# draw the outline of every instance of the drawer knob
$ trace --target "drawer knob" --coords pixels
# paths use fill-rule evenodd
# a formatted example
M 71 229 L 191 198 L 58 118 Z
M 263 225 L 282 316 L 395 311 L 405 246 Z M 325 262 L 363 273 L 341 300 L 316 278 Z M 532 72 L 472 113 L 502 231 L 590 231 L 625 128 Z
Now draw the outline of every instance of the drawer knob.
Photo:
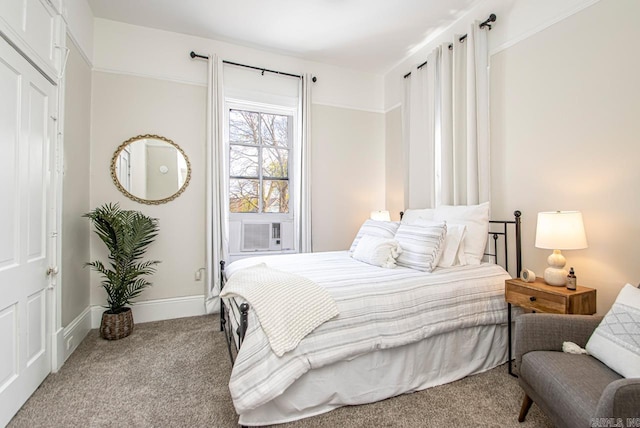
M 535 296 L 531 296 L 530 299 L 531 303 L 532 302 L 536 301 L 536 297 Z

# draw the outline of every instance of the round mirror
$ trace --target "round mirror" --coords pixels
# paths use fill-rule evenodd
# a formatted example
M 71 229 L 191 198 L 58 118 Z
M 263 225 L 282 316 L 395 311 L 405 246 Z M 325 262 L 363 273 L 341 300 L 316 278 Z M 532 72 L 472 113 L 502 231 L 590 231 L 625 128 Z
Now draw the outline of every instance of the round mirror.
M 182 149 L 172 141 L 164 137 L 155 135 L 139 135 L 128 140 L 121 144 L 115 152 L 111 162 L 111 175 L 114 183 L 124 195 L 135 201 L 146 204 L 162 204 L 177 198 L 186 188 L 190 180 L 191 174 L 190 162 Z

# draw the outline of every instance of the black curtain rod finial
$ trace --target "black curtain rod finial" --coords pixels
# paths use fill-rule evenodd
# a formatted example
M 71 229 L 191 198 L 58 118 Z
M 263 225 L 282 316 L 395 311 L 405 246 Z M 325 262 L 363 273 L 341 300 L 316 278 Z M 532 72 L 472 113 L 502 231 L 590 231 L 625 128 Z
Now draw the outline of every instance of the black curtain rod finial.
M 193 59 L 197 58 L 208 59 L 208 57 L 206 56 L 197 54 L 193 51 L 190 52 L 190 57 Z
M 492 29 L 492 25 L 488 23 L 493 22 L 495 22 L 497 18 L 495 14 L 492 13 L 488 18 L 488 19 L 481 23 L 479 27 L 481 28 L 488 27 L 488 31 Z

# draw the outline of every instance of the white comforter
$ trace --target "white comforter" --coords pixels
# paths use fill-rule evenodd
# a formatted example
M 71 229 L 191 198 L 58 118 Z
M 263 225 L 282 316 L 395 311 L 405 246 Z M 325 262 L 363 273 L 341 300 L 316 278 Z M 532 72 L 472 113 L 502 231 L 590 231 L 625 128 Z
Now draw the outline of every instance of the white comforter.
M 233 368 L 229 385 L 235 408 L 239 414 L 268 402 L 281 394 L 297 379 L 309 370 L 380 349 L 397 347 L 460 328 L 482 325 L 506 323 L 506 305 L 504 299 L 504 280 L 511 277 L 499 266 L 491 264 L 440 269 L 427 273 L 405 268 L 386 269 L 365 264 L 349 257 L 347 252 L 320 253 L 259 257 L 237 261 L 226 267 L 227 278 L 239 269 L 263 262 L 273 268 L 305 276 L 325 288 L 336 301 L 339 315 L 320 326 L 300 342 L 298 347 L 279 358 L 275 355 L 254 313 L 250 312 L 249 327 Z

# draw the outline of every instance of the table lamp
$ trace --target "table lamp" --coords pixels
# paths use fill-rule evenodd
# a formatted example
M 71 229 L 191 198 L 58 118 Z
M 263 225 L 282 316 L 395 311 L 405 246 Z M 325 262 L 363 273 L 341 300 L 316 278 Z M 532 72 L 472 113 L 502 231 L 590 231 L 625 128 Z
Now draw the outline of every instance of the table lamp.
M 390 215 L 389 211 L 385 210 L 380 210 L 382 211 L 372 211 L 370 217 L 372 220 L 383 221 L 390 221 Z
M 565 285 L 568 273 L 564 268 L 566 261 L 565 257 L 562 255 L 561 250 L 568 250 L 583 249 L 588 247 L 584 227 L 583 220 L 581 212 L 575 211 L 557 211 L 553 212 L 538 212 L 535 247 L 546 249 L 552 249 L 553 253 L 548 257 L 547 261 L 549 265 L 544 272 L 544 278 L 546 283 L 553 286 L 561 286 Z

